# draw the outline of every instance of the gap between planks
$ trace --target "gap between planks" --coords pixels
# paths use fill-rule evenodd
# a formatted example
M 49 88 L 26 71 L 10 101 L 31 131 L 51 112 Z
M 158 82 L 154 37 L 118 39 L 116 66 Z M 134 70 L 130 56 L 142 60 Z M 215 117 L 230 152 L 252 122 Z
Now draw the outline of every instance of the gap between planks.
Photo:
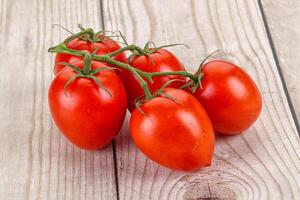
M 288 104 L 291 111 L 298 134 L 300 137 L 300 127 L 299 120 L 297 117 L 289 92 L 287 87 L 286 82 L 283 75 L 281 66 L 280 65 L 277 52 L 273 41 L 271 32 L 269 26 L 267 18 L 265 14 L 263 5 L 262 4 L 261 0 L 257 0 L 260 10 L 261 14 L 264 24 L 267 35 L 272 51 L 273 57 L 275 61 L 280 77 L 282 85 L 283 85 L 284 92 L 285 92 Z

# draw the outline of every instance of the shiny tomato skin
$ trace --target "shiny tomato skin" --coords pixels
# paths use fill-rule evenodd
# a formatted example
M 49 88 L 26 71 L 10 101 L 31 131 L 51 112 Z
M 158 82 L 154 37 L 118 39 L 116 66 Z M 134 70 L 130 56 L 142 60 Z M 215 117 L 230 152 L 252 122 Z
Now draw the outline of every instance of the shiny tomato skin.
M 96 74 L 95 76 L 99 79 L 111 94 L 111 96 L 103 89 L 98 86 L 93 80 L 86 78 L 78 78 L 70 83 L 65 94 L 64 87 L 65 83 L 76 73 L 71 69 L 65 66 L 55 77 L 50 86 L 48 96 L 49 105 L 52 116 L 55 123 L 62 133 L 74 144 L 81 148 L 89 150 L 95 150 L 103 148 L 109 144 L 119 131 L 123 123 L 127 107 L 126 94 L 124 86 L 116 73 L 112 70 L 106 70 Z M 92 61 L 92 68 L 97 68 L 105 66 L 103 63 Z M 78 68 L 83 68 L 83 62 L 81 61 L 75 64 Z
M 96 53 L 98 55 L 103 55 L 117 50 L 122 47 L 115 41 L 109 38 L 104 38 L 102 41 L 98 42 L 91 42 L 82 40 L 78 38 L 75 38 L 67 44 L 67 47 L 76 50 L 86 50 L 90 52 L 92 52 L 96 49 L 98 49 Z M 78 60 L 82 60 L 83 58 L 71 55 L 58 53 L 57 55 L 56 53 L 55 59 L 54 74 L 57 74 L 61 69 L 65 67 L 65 66 L 58 63 L 62 62 L 65 62 L 72 63 Z M 122 62 L 126 62 L 126 56 L 124 52 L 123 52 L 113 57 L 116 60 Z
M 159 50 L 151 54 L 152 60 L 147 56 L 143 55 L 144 56 L 133 56 L 130 60 L 129 64 L 135 68 L 147 72 L 155 72 L 178 71 L 185 71 L 185 68 L 175 55 L 168 51 L 164 49 L 159 49 Z M 128 107 L 131 112 L 135 108 L 134 101 L 137 97 L 144 95 L 143 89 L 140 87 L 139 83 L 133 75 L 129 71 L 122 70 L 121 77 L 126 88 L 128 101 Z M 153 78 L 153 83 L 150 83 L 147 81 L 150 91 L 154 92 L 160 88 L 163 84 L 172 79 L 178 79 L 185 82 L 185 78 L 182 76 L 178 76 L 170 75 L 168 76 L 158 76 Z M 183 83 L 179 81 L 171 83 L 168 87 L 179 88 Z
M 255 83 L 247 73 L 239 67 L 232 63 L 226 61 L 217 60 L 206 63 L 203 67 L 202 71 L 204 75 L 202 82 L 203 89 L 198 88 L 194 95 L 204 107 L 208 114 L 213 124 L 215 131 L 219 133 L 231 135 L 241 133 L 250 127 L 257 119 L 262 109 L 262 97 Z
M 134 142 L 144 154 L 154 161 L 166 167 L 177 170 L 190 171 L 198 169 L 205 166 L 209 166 L 211 163 L 215 142 L 214 131 L 211 123 L 205 111 L 199 102 L 190 94 L 183 90 L 171 88 L 168 88 L 164 91 L 169 95 L 176 99 L 176 102 L 170 99 L 163 97 L 155 97 L 140 107 L 145 113 L 144 115 L 136 109 L 132 112 L 130 123 L 130 131 Z

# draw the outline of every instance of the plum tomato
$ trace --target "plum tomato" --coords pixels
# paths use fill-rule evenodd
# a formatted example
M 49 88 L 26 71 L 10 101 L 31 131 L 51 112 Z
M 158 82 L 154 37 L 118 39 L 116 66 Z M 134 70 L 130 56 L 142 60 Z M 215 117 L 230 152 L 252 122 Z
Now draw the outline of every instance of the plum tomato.
M 262 108 L 262 97 L 255 83 L 247 73 L 235 64 L 226 61 L 217 60 L 206 63 L 202 68 L 203 77 L 202 82 L 203 89 L 198 88 L 194 94 L 194 95 L 206 110 L 213 124 L 215 131 L 224 134 L 240 134 L 251 126 L 257 120 Z
M 130 131 L 134 142 L 141 151 L 152 160 L 166 167 L 177 170 L 190 171 L 198 169 L 205 166 L 209 166 L 211 163 L 215 142 L 214 130 L 205 110 L 197 100 L 189 93 L 181 89 L 167 88 L 163 90 L 170 98 L 163 96 L 157 96 L 140 106 L 141 112 L 136 108 L 132 113 L 130 121 Z
M 65 88 L 65 84 L 78 73 L 68 67 L 64 67 L 55 77 L 50 86 L 48 96 L 49 105 L 52 116 L 55 123 L 60 130 L 71 142 L 79 147 L 90 150 L 95 150 L 103 148 L 109 144 L 118 133 L 123 123 L 127 107 L 126 92 L 122 82 L 114 70 L 104 70 L 94 75 L 103 85 L 106 89 L 101 87 L 92 79 L 84 77 L 78 77 L 75 79 Z M 92 69 L 108 66 L 100 62 L 92 61 Z M 84 62 L 80 61 L 73 64 L 75 66 L 81 69 L 83 68 Z

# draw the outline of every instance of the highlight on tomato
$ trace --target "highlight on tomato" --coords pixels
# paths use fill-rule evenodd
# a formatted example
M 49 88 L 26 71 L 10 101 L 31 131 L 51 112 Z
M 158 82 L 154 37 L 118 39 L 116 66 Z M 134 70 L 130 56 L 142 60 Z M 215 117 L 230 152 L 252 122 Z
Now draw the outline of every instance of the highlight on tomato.
M 199 169 L 205 166 L 209 166 L 211 163 L 215 142 L 214 131 L 211 123 L 204 109 L 198 101 L 189 93 L 180 89 L 166 88 L 161 95 L 154 98 L 141 105 L 139 109 L 135 109 L 132 113 L 130 120 L 130 131 L 134 142 L 141 151 L 148 157 L 154 161 L 166 167 L 177 170 L 190 171 Z
M 123 123 L 127 107 L 126 94 L 123 84 L 118 76 L 112 68 L 103 63 L 95 61 L 89 62 L 78 61 L 72 65 L 64 63 L 66 66 L 56 76 L 50 85 L 48 98 L 50 110 L 54 121 L 56 125 L 65 136 L 74 144 L 81 148 L 91 150 L 95 150 L 103 148 L 109 144 L 118 133 Z
M 257 120 L 262 108 L 262 97 L 255 83 L 252 79 L 243 69 L 232 63 L 220 60 L 215 60 L 207 63 L 201 68 L 203 76 L 201 82 L 203 88 L 198 88 L 194 94 L 194 95 L 206 110 L 211 120 L 216 132 L 229 135 L 239 134 L 247 129 Z

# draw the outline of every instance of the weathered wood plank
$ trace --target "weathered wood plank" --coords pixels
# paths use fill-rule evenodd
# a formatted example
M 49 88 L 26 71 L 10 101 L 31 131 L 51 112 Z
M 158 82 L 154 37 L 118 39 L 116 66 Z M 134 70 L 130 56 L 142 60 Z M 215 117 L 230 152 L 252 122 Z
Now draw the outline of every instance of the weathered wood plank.
M 61 41 L 68 33 L 58 28 L 51 28 L 52 24 L 57 23 L 62 25 L 73 31 L 78 31 L 77 22 L 97 29 L 101 29 L 100 6 L 98 0 L 87 1 L 75 0 L 53 1 L 27 0 L 18 1 L 0 0 L 0 11 L 0 105 L 1 110 L 0 119 L 1 138 L 0 143 L 0 199 L 115 199 L 116 195 L 112 147 L 108 146 L 105 150 L 94 152 L 80 150 L 69 143 L 59 132 L 53 123 L 48 109 L 47 96 L 48 87 L 52 78 L 52 65 L 53 55 L 47 54 L 47 48 Z
M 257 1 L 245 1 L 237 0 L 219 1 L 215 0 L 183 1 L 166 0 L 140 1 L 103 0 L 105 29 L 110 30 L 118 29 L 124 32 L 130 42 L 141 44 L 153 39 L 158 45 L 183 42 L 191 46 L 191 49 L 174 48 L 173 50 L 183 61 L 189 70 L 195 69 L 203 57 L 217 49 L 226 49 L 234 55 L 233 60 L 244 68 L 256 81 L 263 95 L 263 111 L 257 123 L 242 135 L 231 137 L 218 137 L 213 165 L 209 168 L 193 173 L 183 173 L 169 170 L 160 166 L 149 160 L 136 148 L 128 134 L 128 124 L 124 125 L 122 133 L 117 140 L 117 156 L 120 199 L 177 199 L 188 198 L 255 199 L 300 199 L 300 179 L 299 140 L 294 123 L 271 51 L 265 31 Z
M 300 72 L 298 69 L 298 53 L 300 50 L 300 26 L 299 22 L 300 18 L 300 1 L 281 1 L 277 0 L 273 1 L 267 0 L 262 1 L 264 11 L 267 18 L 273 41 L 277 50 L 277 54 L 279 58 L 279 61 L 292 102 L 297 115 L 298 121 L 300 118 L 300 82 L 299 78 L 300 76 Z

